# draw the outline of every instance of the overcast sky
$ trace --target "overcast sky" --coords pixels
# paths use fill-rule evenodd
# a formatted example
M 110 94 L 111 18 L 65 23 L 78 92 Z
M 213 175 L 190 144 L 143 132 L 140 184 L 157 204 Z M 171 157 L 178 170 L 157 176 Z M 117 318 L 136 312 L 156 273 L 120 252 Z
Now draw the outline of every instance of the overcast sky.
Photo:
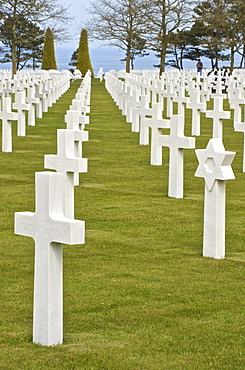
M 82 27 L 82 22 L 86 22 L 88 20 L 89 16 L 85 9 L 89 7 L 90 3 L 90 0 L 59 0 L 60 3 L 64 6 L 70 6 L 68 13 L 75 19 L 70 23 L 69 27 L 70 33 L 72 37 L 72 40 L 68 43 L 71 45 L 75 47 L 75 48 L 79 46 L 78 45 L 80 34 Z M 94 46 L 94 43 L 92 43 L 91 46 Z

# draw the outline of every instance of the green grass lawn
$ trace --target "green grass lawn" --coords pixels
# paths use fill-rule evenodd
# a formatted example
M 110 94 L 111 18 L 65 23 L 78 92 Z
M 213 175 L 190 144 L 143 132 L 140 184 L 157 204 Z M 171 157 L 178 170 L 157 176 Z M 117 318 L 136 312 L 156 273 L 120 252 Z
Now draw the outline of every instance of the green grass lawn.
M 27 127 L 27 137 L 16 137 L 16 123 L 13 127 L 13 153 L 0 153 L 1 219 L 1 264 L 0 369 L 34 369 L 135 370 L 190 369 L 206 370 L 245 369 L 245 363 L 245 283 L 245 235 L 244 230 L 245 178 L 242 172 L 243 134 L 234 132 L 231 119 L 224 122 L 224 144 L 226 149 L 237 153 L 232 165 L 236 179 L 227 182 L 226 231 L 226 258 L 222 260 L 202 258 L 203 209 L 204 179 L 193 177 L 198 164 L 194 150 L 185 150 L 184 199 L 168 198 L 168 149 L 163 147 L 163 166 L 150 166 L 150 146 L 139 146 L 139 133 L 131 133 L 131 128 L 99 80 L 93 78 L 92 87 L 90 123 L 87 127 L 90 141 L 83 143 L 83 156 L 88 158 L 89 172 L 80 175 L 80 185 L 75 190 L 75 218 L 86 222 L 86 244 L 64 247 L 64 344 L 53 347 L 43 347 L 32 343 L 33 270 L 34 266 L 34 241 L 30 238 L 14 235 L 14 212 L 35 211 L 35 172 L 44 170 L 43 154 L 55 154 L 57 128 L 65 128 L 64 115 L 81 82 L 77 81 L 41 119 L 37 119 L 35 127 Z M 212 121 L 202 116 L 201 136 L 196 139 L 196 148 L 205 148 L 212 133 Z M 187 111 L 186 135 L 190 135 L 190 110 Z

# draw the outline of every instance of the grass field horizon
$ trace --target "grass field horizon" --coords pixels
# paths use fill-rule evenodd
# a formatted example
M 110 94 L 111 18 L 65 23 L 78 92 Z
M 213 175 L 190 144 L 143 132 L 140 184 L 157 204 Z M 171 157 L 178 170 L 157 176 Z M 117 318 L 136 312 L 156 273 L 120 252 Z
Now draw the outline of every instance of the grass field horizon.
M 167 197 L 168 175 L 168 149 L 163 147 L 163 166 L 150 166 L 150 146 L 139 146 L 138 133 L 132 133 L 130 125 L 112 100 L 102 83 L 97 79 L 92 79 L 90 124 L 86 128 L 89 132 L 89 141 L 83 143 L 83 157 L 88 158 L 88 172 L 80 175 L 80 185 L 75 188 L 75 218 L 86 222 L 86 240 L 84 245 L 64 246 L 64 344 L 52 347 L 44 347 L 32 343 L 34 241 L 30 238 L 14 235 L 14 212 L 35 211 L 35 172 L 44 170 L 43 154 L 57 154 L 57 129 L 65 127 L 64 116 L 79 86 L 79 81 L 72 83 L 71 87 L 41 119 L 37 119 L 35 127 L 27 127 L 27 137 L 16 137 L 16 124 L 13 128 L 13 153 L 0 153 L 1 159 L 1 310 L 0 369 L 23 369 L 148 370 L 177 369 L 204 370 L 245 369 L 244 318 L 244 282 L 245 242 L 244 229 L 245 179 L 242 171 L 243 133 L 234 132 L 232 120 L 224 120 L 224 149 L 237 152 L 232 166 L 236 179 L 226 182 L 226 259 L 218 260 L 202 257 L 204 179 L 193 177 L 198 164 L 194 150 L 184 150 L 184 199 L 176 199 Z M 196 138 L 196 149 L 205 148 L 212 133 L 212 121 L 201 116 L 201 136 Z M 185 136 L 190 136 L 190 110 L 186 110 Z

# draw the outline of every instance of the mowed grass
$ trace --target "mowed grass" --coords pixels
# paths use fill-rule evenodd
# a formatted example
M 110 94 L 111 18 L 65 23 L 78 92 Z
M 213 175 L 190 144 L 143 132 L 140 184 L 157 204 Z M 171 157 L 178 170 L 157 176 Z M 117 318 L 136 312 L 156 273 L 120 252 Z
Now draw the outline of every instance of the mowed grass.
M 33 268 L 34 258 L 34 244 L 33 239 L 14 235 L 14 211 L 35 211 L 35 194 L 34 175 L 36 171 L 43 171 L 43 154 L 56 154 L 56 129 L 65 128 L 64 115 L 80 83 L 74 82 L 70 89 L 41 119 L 36 119 L 36 127 L 27 127 L 27 138 L 16 137 L 16 125 L 13 129 L 13 153 L 1 153 L 1 210 L 1 342 L 0 369 L 72 369 L 101 370 L 220 369 L 245 369 L 244 315 L 245 294 L 244 281 L 245 245 L 244 226 L 245 182 L 242 170 L 243 134 L 234 132 L 231 119 L 224 122 L 224 144 L 226 149 L 237 153 L 232 165 L 237 180 L 227 181 L 226 232 L 226 259 L 216 260 L 202 257 L 203 209 L 204 179 L 193 177 L 198 164 L 194 150 L 185 150 L 184 199 L 168 198 L 168 149 L 163 147 L 163 166 L 150 166 L 150 146 L 139 146 L 139 133 L 132 133 L 131 128 L 99 80 L 93 78 L 92 85 L 90 123 L 87 127 L 90 141 L 83 143 L 83 156 L 89 159 L 89 172 L 80 175 L 80 185 L 75 190 L 75 218 L 86 221 L 86 244 L 64 247 L 64 345 L 44 347 L 32 343 Z M 205 148 L 212 133 L 212 121 L 202 116 L 201 136 L 196 139 L 196 148 Z M 191 111 L 186 110 L 187 120 L 185 134 L 189 136 Z

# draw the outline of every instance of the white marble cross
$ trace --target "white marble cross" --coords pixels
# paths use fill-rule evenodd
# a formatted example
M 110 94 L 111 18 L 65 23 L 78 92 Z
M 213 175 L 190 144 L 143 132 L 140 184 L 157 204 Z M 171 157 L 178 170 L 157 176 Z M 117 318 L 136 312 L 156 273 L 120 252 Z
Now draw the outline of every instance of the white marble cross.
M 173 102 L 177 102 L 178 106 L 178 115 L 183 115 L 184 117 L 185 111 L 185 104 L 189 102 L 189 97 L 186 97 L 185 94 L 185 87 L 181 86 L 178 86 L 177 91 L 176 90 L 177 95 L 173 97 Z
M 142 122 L 143 126 L 151 128 L 151 153 L 150 164 L 153 165 L 162 165 L 162 145 L 159 144 L 159 140 L 160 136 L 162 133 L 162 128 L 170 128 L 170 120 L 168 119 L 164 119 L 162 118 L 163 106 L 163 99 L 161 102 L 153 103 L 152 104 L 152 109 L 151 118 L 147 118 L 145 117 Z
M 55 86 L 56 84 L 54 79 L 49 79 L 47 82 L 47 87 L 49 91 L 48 98 L 48 107 L 53 107 L 51 106 L 55 103 L 56 99 L 56 94 L 55 92 L 56 86 Z
M 237 122 L 241 122 L 242 117 L 240 116 L 242 115 L 241 112 L 242 105 L 244 105 L 245 103 L 244 93 L 244 89 L 238 86 L 237 86 L 232 96 L 229 100 L 230 106 L 233 110 L 234 108 L 234 124 Z
M 26 103 L 30 105 L 30 108 L 28 112 L 28 125 L 33 126 L 35 126 L 35 105 L 39 103 L 40 102 L 39 98 L 36 98 L 35 95 L 35 88 L 34 86 L 30 86 L 29 85 L 26 99 Z
M 76 98 L 72 100 L 72 103 L 70 107 L 70 110 L 77 110 L 81 113 L 85 115 L 89 113 L 90 113 L 90 106 L 86 103 L 85 102 L 84 95 L 81 93 L 76 93 Z
M 82 142 L 84 141 L 88 141 L 89 134 L 88 131 L 84 131 L 84 125 L 81 121 L 81 113 L 75 110 L 68 110 L 65 116 L 66 128 L 72 130 L 79 131 L 83 131 L 83 139 L 78 141 L 75 141 L 75 155 L 78 157 L 82 158 Z M 76 175 L 75 176 L 75 185 L 79 185 L 79 174 L 78 174 Z M 85 116 L 88 117 L 89 119 L 89 116 Z
M 25 91 L 17 91 L 15 95 L 15 101 L 13 104 L 13 109 L 16 109 L 18 112 L 18 124 L 17 135 L 20 136 L 26 136 L 26 116 L 25 112 L 29 110 L 30 110 L 30 104 L 25 103 L 26 95 L 25 96 Z
M 42 102 L 42 111 L 44 112 L 48 112 L 48 109 L 51 98 L 51 91 L 49 89 L 48 85 L 48 81 L 43 81 L 42 84 L 42 93 L 43 93 L 45 97 Z M 51 105 L 52 107 L 52 102 Z
M 12 93 L 14 93 L 13 82 L 14 82 L 13 80 L 9 80 L 5 82 L 7 83 L 6 84 L 4 88 L 3 87 L 3 92 L 5 97 L 11 97 Z
M 159 139 L 160 145 L 169 147 L 170 151 L 169 172 L 169 177 L 168 196 L 176 198 L 183 198 L 183 177 L 184 157 L 184 153 L 183 149 L 191 149 L 195 148 L 195 138 L 189 137 L 184 137 L 184 116 L 174 115 L 170 119 L 170 135 L 161 135 Z
M 118 104 L 119 109 L 122 110 L 122 114 L 124 114 L 123 110 L 124 108 L 124 102 L 128 95 L 128 85 L 127 87 L 124 83 L 122 90 L 119 95 Z
M 139 120 L 135 119 L 136 115 L 135 114 L 133 118 L 133 108 L 139 108 L 140 106 L 140 101 L 139 99 L 140 95 L 140 91 L 135 89 L 131 91 L 131 95 L 129 100 L 127 101 L 126 114 L 126 122 L 131 123 L 132 123 L 131 127 L 131 131 L 134 132 L 139 132 Z M 136 121 L 136 126 L 135 124 Z
M 139 113 L 141 104 L 140 95 L 140 94 L 139 90 L 134 90 L 133 93 L 132 100 L 131 104 L 129 108 L 131 110 L 130 115 L 132 124 L 131 127 L 131 131 L 134 132 L 139 132 L 140 128 L 140 117 Z M 129 116 L 127 122 L 130 120 Z
M 47 110 L 48 109 L 44 106 L 47 105 L 47 95 L 43 90 L 43 83 L 44 82 L 40 81 L 36 84 L 35 85 L 35 98 L 38 98 L 39 100 L 36 105 L 36 117 L 38 118 L 42 118 L 42 113 Z
M 231 166 L 235 153 L 226 151 L 220 138 L 212 138 L 205 149 L 199 149 L 195 151 L 198 159 L 199 165 L 194 176 L 205 178 L 204 213 L 204 224 L 203 247 L 203 256 L 221 259 L 225 257 L 225 194 L 226 196 L 225 187 L 226 181 L 224 180 L 235 179 Z
M 67 111 L 64 119 L 66 124 L 66 128 L 72 130 L 78 131 L 81 130 L 79 119 L 80 113 L 79 111 L 74 109 L 72 111 L 71 109 Z
M 128 103 L 129 105 L 132 97 L 131 93 L 132 95 L 132 88 L 133 87 L 125 85 L 127 86 L 124 87 L 125 95 L 121 96 L 123 97 L 122 101 L 122 105 L 121 107 L 122 111 L 122 115 L 126 115 L 127 113 L 127 111 Z
M 44 167 L 48 169 L 53 169 L 64 174 L 64 180 L 65 184 L 64 193 L 64 213 L 66 217 L 74 218 L 74 173 L 80 173 L 87 172 L 87 158 L 80 158 L 75 155 L 75 141 L 83 141 L 84 137 L 88 135 L 83 131 L 77 131 L 65 129 L 58 129 L 57 132 L 57 143 L 58 141 L 57 155 L 44 155 Z
M 189 95 L 191 96 L 193 91 L 196 91 L 198 89 L 197 85 L 197 81 L 192 79 L 191 75 L 188 80 L 186 88 Z
M 124 86 L 124 82 L 120 80 L 116 79 L 114 91 L 114 96 L 113 100 L 114 100 L 117 106 L 119 106 L 119 103 L 121 95 L 123 91 Z
M 82 104 L 81 100 L 77 99 L 73 99 L 69 111 L 78 111 L 79 113 L 79 122 L 81 126 L 80 129 L 84 129 L 86 124 L 89 124 L 89 117 L 86 113 L 90 113 L 90 106 L 86 105 L 82 105 Z
M 244 136 L 243 153 L 243 172 L 245 172 L 245 122 L 235 122 L 234 125 L 234 130 L 238 132 L 243 132 Z
M 46 95 L 46 99 L 44 100 L 43 111 L 43 112 L 47 112 L 50 106 L 51 107 L 52 107 L 53 101 L 52 102 L 53 98 L 52 93 L 53 89 L 52 85 L 52 81 L 48 79 L 46 79 L 43 81 L 43 85 L 42 92 Z
M 207 79 L 204 79 L 202 82 L 201 86 L 200 95 L 200 101 L 204 103 L 209 101 L 211 96 L 211 87 Z M 198 91 L 196 88 L 195 91 L 197 90 Z
M 213 87 L 211 91 L 211 97 L 217 96 L 221 97 L 226 98 L 227 95 L 223 93 L 224 86 L 223 82 L 221 78 L 221 76 L 217 77 L 217 81 L 215 77 L 215 82 L 213 83 Z
M 82 113 L 79 114 L 79 120 L 80 130 L 84 130 L 86 125 L 90 123 L 90 116 L 87 115 L 82 112 Z
M 149 89 L 151 93 L 152 98 L 151 99 L 152 103 L 158 102 L 159 100 L 159 95 L 161 90 L 160 89 L 161 83 L 159 79 L 153 79 L 152 82 L 150 89 Z
M 192 111 L 192 135 L 196 136 L 200 136 L 200 113 L 205 110 L 206 106 L 206 102 L 201 102 L 201 93 L 200 89 L 193 89 L 190 95 L 190 99 L 187 103 L 187 108 L 191 109 Z
M 16 112 L 12 112 L 12 101 L 11 97 L 2 97 L 2 109 L 0 112 L 0 118 L 2 121 L 2 151 L 5 152 L 12 152 L 12 121 L 17 121 L 18 119 L 18 113 Z
M 68 110 L 65 116 L 66 128 L 72 130 L 79 131 L 83 131 L 83 139 L 78 141 L 75 141 L 75 156 L 82 158 L 82 142 L 84 141 L 88 141 L 88 131 L 84 131 L 84 125 L 86 124 L 81 123 L 81 114 L 79 111 L 73 110 Z M 75 186 L 79 185 L 79 173 L 75 173 L 74 178 L 74 184 Z M 86 117 L 90 118 L 87 116 L 86 116 Z
M 223 108 L 223 97 L 221 96 L 215 96 L 214 94 L 213 99 L 213 110 L 206 110 L 205 114 L 207 118 L 212 118 L 213 120 L 213 138 L 221 138 L 222 140 L 223 133 L 222 119 L 230 119 L 230 112 L 228 111 L 224 111 Z
M 43 345 L 50 346 L 63 343 L 63 252 L 63 243 L 71 245 L 84 243 L 85 233 L 85 222 L 68 218 L 64 216 L 63 209 L 63 200 L 64 188 L 63 174 L 47 171 L 35 173 L 36 183 L 36 208 L 35 213 L 31 212 L 15 212 L 15 234 L 26 236 L 33 238 L 35 242 L 34 292 L 33 334 L 33 342 Z
M 173 99 L 176 95 L 176 93 L 174 89 L 173 83 L 172 82 L 168 82 L 166 85 L 166 89 L 163 95 L 163 96 L 167 98 L 167 100 L 166 113 L 167 117 L 171 117 L 173 113 Z
M 150 102 L 150 98 L 149 95 L 141 95 L 141 102 L 140 107 L 137 111 L 139 115 L 139 140 L 139 144 L 142 145 L 148 145 L 149 143 L 149 128 L 144 126 L 143 125 L 143 120 L 147 115 L 151 116 L 152 110 L 149 106 Z

